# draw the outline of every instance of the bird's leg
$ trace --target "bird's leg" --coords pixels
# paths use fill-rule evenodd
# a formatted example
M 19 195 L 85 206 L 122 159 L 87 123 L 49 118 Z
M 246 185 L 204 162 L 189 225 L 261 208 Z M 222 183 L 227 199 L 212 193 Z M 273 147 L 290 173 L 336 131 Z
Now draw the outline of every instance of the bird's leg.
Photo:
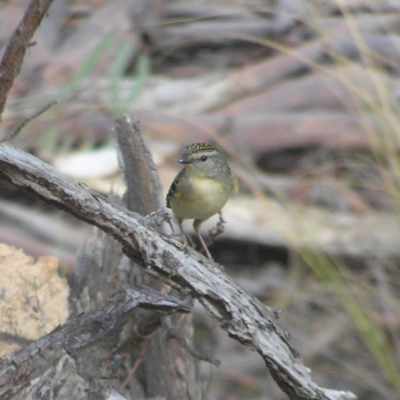
M 183 238 L 182 242 L 184 247 L 185 252 L 189 253 L 190 250 L 187 237 L 184 232 L 182 226 L 182 224 L 183 220 L 178 219 L 178 224 L 180 229 L 181 235 L 182 239 Z
M 224 231 L 224 225 L 226 222 L 223 218 L 222 213 L 220 210 L 219 215 L 219 220 L 214 228 L 212 228 L 209 232 L 209 237 L 208 244 L 211 244 L 217 236 L 221 235 Z
M 146 225 L 149 226 L 154 227 L 159 231 L 161 231 L 162 226 L 164 222 L 168 223 L 172 231 L 174 231 L 173 227 L 171 223 L 171 218 L 169 212 L 165 209 L 167 208 L 160 208 L 146 216 Z
M 213 259 L 204 241 L 199 232 L 197 232 L 197 236 L 200 242 L 201 242 L 202 248 L 205 252 L 209 260 L 213 261 Z
M 213 261 L 213 259 L 204 241 L 199 232 L 200 227 L 203 221 L 204 220 L 195 220 L 193 224 L 194 231 L 195 231 L 200 242 L 202 246 L 202 248 L 206 254 L 209 260 Z

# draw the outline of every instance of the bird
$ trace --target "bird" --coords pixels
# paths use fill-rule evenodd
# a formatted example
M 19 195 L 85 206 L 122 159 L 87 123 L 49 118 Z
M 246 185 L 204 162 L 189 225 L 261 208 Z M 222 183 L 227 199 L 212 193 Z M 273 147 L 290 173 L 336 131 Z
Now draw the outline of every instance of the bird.
M 228 200 L 232 192 L 238 192 L 238 181 L 236 177 L 232 172 L 223 154 L 211 145 L 206 143 L 194 143 L 185 148 L 178 162 L 185 166 L 177 175 L 173 181 L 166 197 L 166 201 L 167 207 L 171 209 L 178 222 L 183 235 L 182 224 L 183 220 L 190 219 L 194 219 L 193 228 L 208 258 L 212 260 L 211 255 L 206 245 L 199 232 L 200 227 L 202 223 L 214 215 L 219 213 Z M 187 245 L 186 238 L 183 234 L 186 246 Z

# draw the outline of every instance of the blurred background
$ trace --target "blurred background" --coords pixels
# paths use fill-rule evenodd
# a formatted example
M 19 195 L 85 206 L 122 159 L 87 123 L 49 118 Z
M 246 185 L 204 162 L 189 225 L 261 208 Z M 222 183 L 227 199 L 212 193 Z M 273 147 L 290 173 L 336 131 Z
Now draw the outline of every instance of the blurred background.
M 0 129 L 0 138 L 12 132 L 22 120 L 55 99 L 61 102 L 27 125 L 11 144 L 48 162 L 67 175 L 101 193 L 124 193 L 124 183 L 120 173 L 111 129 L 118 114 L 127 113 L 140 122 L 143 137 L 154 158 L 165 193 L 180 167 L 177 161 L 184 146 L 194 142 L 208 142 L 223 150 L 240 182 L 240 191 L 224 208 L 225 231 L 209 248 L 214 257 L 244 289 L 260 298 L 268 306 L 280 308 L 282 324 L 290 332 L 292 342 L 320 386 L 351 391 L 364 400 L 394 400 L 400 398 L 400 151 L 400 0 L 185 0 L 55 0 L 37 33 L 9 97 Z M 58 257 L 60 274 L 68 274 L 76 268 L 76 257 L 92 228 L 1 182 L 0 187 L 0 242 L 19 248 L 35 258 L 45 255 Z M 222 360 L 219 368 L 202 363 L 202 373 L 211 379 L 209 399 L 239 399 L 278 400 L 287 398 L 274 384 L 259 356 L 228 338 L 198 305 L 194 314 L 198 350 Z M 1 54 L 29 4 L 26 0 L 0 0 L 0 50 Z M 203 226 L 203 236 L 217 224 L 217 216 Z M 0 321 L 0 331 L 15 332 Z M 189 222 L 184 229 L 191 232 Z

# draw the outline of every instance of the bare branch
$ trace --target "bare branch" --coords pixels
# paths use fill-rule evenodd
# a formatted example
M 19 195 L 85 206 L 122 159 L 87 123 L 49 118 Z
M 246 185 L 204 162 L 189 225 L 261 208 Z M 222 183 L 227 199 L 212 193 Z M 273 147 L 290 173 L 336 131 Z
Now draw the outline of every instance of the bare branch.
M 162 192 L 162 188 L 157 173 L 156 168 L 148 149 L 144 144 L 141 136 L 138 122 L 133 123 L 124 116 L 120 116 L 116 121 L 114 130 L 119 154 L 119 162 L 128 188 L 127 192 L 128 198 L 126 199 L 128 208 L 141 214 L 146 215 L 158 209 L 164 202 L 160 196 Z
M 28 117 L 25 118 L 11 134 L 4 138 L 0 140 L 0 144 L 10 140 L 17 136 L 20 132 L 29 122 L 43 114 L 45 112 L 56 104 L 60 102 L 56 100 L 49 103 L 43 107 L 38 111 L 32 115 Z
M 161 393 L 164 397 L 179 400 L 202 397 L 202 379 L 198 372 L 198 360 L 182 346 L 165 346 L 165 340 L 169 330 L 168 326 L 172 325 L 180 334 L 183 340 L 190 344 L 193 336 L 192 314 L 183 315 L 179 314 L 164 319 L 161 328 L 146 342 L 148 349 L 141 365 L 140 381 L 144 388 L 147 397 L 158 397 Z M 123 203 L 128 209 L 141 215 L 156 214 L 155 212 L 165 204 L 162 194 L 162 188 L 158 175 L 157 169 L 150 152 L 144 142 L 141 134 L 138 120 L 131 121 L 123 115 L 115 121 L 114 130 L 120 165 L 127 187 Z M 135 276 L 134 280 L 161 292 L 179 296 L 175 291 L 171 291 L 163 282 L 150 276 L 141 268 L 133 263 L 131 277 Z M 182 369 L 186 370 L 184 374 L 177 372 Z M 160 227 L 164 226 L 161 221 Z
M 105 305 L 98 310 L 83 314 L 59 327 L 49 334 L 39 339 L 23 349 L 3 357 L 0 361 L 0 399 L 9 399 L 44 398 L 43 389 L 57 393 L 57 398 L 72 399 L 107 398 L 112 391 L 110 381 L 114 376 L 118 367 L 121 349 L 117 348 L 124 325 L 144 309 L 152 310 L 159 313 L 168 314 L 176 312 L 189 312 L 191 307 L 180 301 L 147 288 L 139 292 L 127 288 L 118 292 L 107 301 Z M 137 335 L 130 342 L 135 342 L 136 348 L 147 339 Z M 159 328 L 151 320 L 149 325 L 143 326 L 152 330 Z
M 182 346 L 194 357 L 200 360 L 208 362 L 218 367 L 221 363 L 220 360 L 216 359 L 213 357 L 208 355 L 204 355 L 199 353 L 191 347 L 181 335 L 175 330 L 170 330 L 168 333 L 169 337 L 175 339 Z
M 1 144 L 0 149 L 0 178 L 35 194 L 78 218 L 98 227 L 120 242 L 126 255 L 145 268 L 148 273 L 175 288 L 198 299 L 209 313 L 217 320 L 228 335 L 255 350 L 262 356 L 272 375 L 280 387 L 291 399 L 308 400 L 339 400 L 356 398 L 352 393 L 319 388 L 312 380 L 309 371 L 289 342 L 288 335 L 279 325 L 274 312 L 235 284 L 232 279 L 194 250 L 188 255 L 181 243 L 155 230 L 154 226 L 147 227 L 145 218 L 105 199 L 82 185 L 71 181 L 50 166 L 34 157 L 13 148 L 7 144 Z
M 26 11 L 22 20 L 10 40 L 7 46 L 0 65 L 0 120 L 5 107 L 7 97 L 16 76 L 19 74 L 25 54 L 27 48 L 31 46 L 31 40 L 36 30 L 40 24 L 44 16 L 47 12 L 53 0 L 32 0 Z

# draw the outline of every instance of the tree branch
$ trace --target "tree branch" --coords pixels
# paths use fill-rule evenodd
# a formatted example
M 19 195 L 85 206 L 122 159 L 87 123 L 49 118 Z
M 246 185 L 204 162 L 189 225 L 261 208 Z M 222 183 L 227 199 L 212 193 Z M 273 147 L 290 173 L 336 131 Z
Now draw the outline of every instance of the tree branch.
M 180 333 L 182 339 L 191 347 L 193 340 L 193 330 L 192 315 L 175 314 L 164 318 L 162 325 L 152 337 L 146 342 L 147 348 L 145 356 L 141 362 L 141 367 L 136 376 L 147 398 L 163 396 L 168 399 L 183 400 L 191 398 L 196 399 L 203 397 L 204 378 L 198 373 L 198 359 L 183 346 L 177 346 L 169 342 L 166 346 L 166 339 L 169 335 L 171 325 Z M 150 152 L 143 141 L 138 120 L 132 124 L 129 119 L 122 115 L 115 121 L 114 132 L 120 167 L 127 187 L 122 204 L 130 210 L 144 216 L 156 211 L 165 205 L 157 169 Z M 126 284 L 135 285 L 139 282 L 160 292 L 179 297 L 179 293 L 170 289 L 165 283 L 148 275 L 144 269 L 132 262 L 125 280 L 121 280 Z M 119 254 L 120 246 L 118 242 L 114 248 L 114 252 Z M 133 374 L 137 359 L 128 376 Z M 111 238 L 108 235 L 104 242 L 109 242 Z M 131 392 L 134 399 L 136 394 Z M 184 370 L 185 374 L 178 372 Z
M 174 239 L 159 232 L 151 224 L 146 224 L 147 219 L 107 200 L 80 184 L 71 181 L 50 166 L 32 156 L 17 150 L 7 144 L 1 144 L 0 149 L 0 178 L 35 194 L 78 218 L 98 227 L 121 243 L 124 253 L 146 269 L 148 273 L 175 288 L 198 299 L 209 313 L 216 319 L 229 336 L 257 351 L 264 359 L 272 375 L 280 387 L 291 399 L 306 400 L 324 400 L 355 399 L 352 393 L 319 388 L 312 380 L 309 371 L 289 342 L 287 333 L 279 325 L 274 311 L 264 306 L 259 300 L 248 294 L 234 283 L 232 279 L 201 255 L 193 250 L 188 255 L 182 244 Z
M 47 12 L 53 0 L 32 0 L 26 11 L 22 20 L 10 40 L 7 46 L 0 65 L 0 120 L 5 107 L 7 97 L 16 76 L 19 74 L 25 54 L 26 50 L 30 45 L 30 42 L 36 30 L 40 24 L 44 16 Z
M 140 309 L 149 309 L 160 313 L 189 312 L 191 308 L 186 304 L 147 288 L 139 292 L 128 288 L 118 292 L 108 300 L 106 304 L 99 310 L 85 313 L 57 328 L 49 334 L 39 339 L 25 348 L 4 357 L 0 360 L 0 399 L 48 398 L 44 393 L 51 391 L 57 398 L 66 399 L 111 398 L 112 388 L 109 380 L 116 374 L 121 350 L 118 346 L 121 332 L 128 321 L 135 317 Z M 146 337 L 138 333 L 131 338 L 130 345 L 131 350 L 137 347 L 145 341 Z M 158 328 L 162 324 L 160 319 L 157 324 L 152 320 L 141 326 L 148 334 Z

